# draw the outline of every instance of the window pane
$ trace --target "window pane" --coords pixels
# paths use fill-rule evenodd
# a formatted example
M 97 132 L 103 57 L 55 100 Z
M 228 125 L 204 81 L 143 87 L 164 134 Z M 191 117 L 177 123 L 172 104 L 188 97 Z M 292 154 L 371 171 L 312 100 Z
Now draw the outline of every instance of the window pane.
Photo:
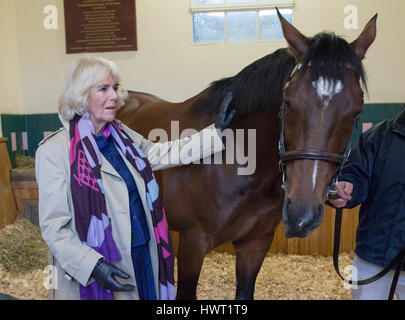
M 284 39 L 280 22 L 277 15 L 276 10 L 262 10 L 259 12 L 260 20 L 260 40 L 273 40 Z M 286 20 L 292 23 L 292 17 L 293 17 L 291 9 L 281 9 L 280 12 Z
M 227 14 L 228 34 L 228 41 L 240 41 L 255 40 L 257 39 L 256 24 L 256 11 L 240 11 L 238 12 L 230 12 Z
M 223 4 L 224 2 L 224 0 L 194 0 L 194 3 L 197 4 Z
M 218 42 L 225 41 L 224 19 L 225 15 L 224 12 L 213 12 L 211 13 L 197 13 L 193 14 L 193 39 L 195 43 L 208 42 Z
M 250 3 L 254 2 L 253 3 L 257 1 L 255 0 L 226 0 L 227 3 Z

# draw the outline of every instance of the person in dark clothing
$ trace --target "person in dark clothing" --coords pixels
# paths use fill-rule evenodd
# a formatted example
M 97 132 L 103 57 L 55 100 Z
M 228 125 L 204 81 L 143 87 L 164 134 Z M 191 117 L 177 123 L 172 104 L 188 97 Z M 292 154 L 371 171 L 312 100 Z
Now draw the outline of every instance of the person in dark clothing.
M 347 164 L 344 168 L 338 186 L 338 198 L 328 200 L 332 205 L 338 208 L 353 208 L 361 204 L 356 239 L 355 257 L 353 261 L 352 280 L 361 280 L 374 275 L 387 266 L 405 246 L 405 108 L 396 119 L 383 121 L 363 133 L 352 151 Z M 387 299 L 394 271 L 391 271 L 381 279 L 373 283 L 352 288 L 352 298 L 358 300 L 373 300 Z M 402 270 L 397 286 L 396 295 L 398 299 L 405 299 L 405 272 Z

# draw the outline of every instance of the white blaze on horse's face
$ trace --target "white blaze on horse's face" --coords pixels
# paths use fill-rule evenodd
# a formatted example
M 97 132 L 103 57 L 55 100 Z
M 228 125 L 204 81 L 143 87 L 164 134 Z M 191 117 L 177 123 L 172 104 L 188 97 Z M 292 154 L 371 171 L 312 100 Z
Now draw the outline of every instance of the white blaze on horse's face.
M 314 191 L 316 186 L 316 179 L 318 172 L 318 160 L 315 160 L 314 165 L 313 173 L 312 178 L 312 191 Z
M 343 83 L 339 80 L 335 81 L 330 80 L 323 77 L 321 77 L 317 80 L 312 83 L 313 86 L 316 90 L 319 97 L 323 103 L 324 107 L 327 108 L 329 104 L 332 100 L 335 95 L 342 91 L 343 87 Z

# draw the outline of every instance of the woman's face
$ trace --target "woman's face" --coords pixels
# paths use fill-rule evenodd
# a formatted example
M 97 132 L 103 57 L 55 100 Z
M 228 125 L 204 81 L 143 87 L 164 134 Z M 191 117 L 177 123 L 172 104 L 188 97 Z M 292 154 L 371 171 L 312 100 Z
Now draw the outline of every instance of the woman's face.
M 117 108 L 118 94 L 118 88 L 119 84 L 115 82 L 115 81 L 111 75 L 104 80 L 95 84 L 90 90 L 88 98 L 88 106 L 87 110 L 91 121 L 94 127 L 96 135 L 99 135 L 107 124 L 115 119 L 116 112 Z

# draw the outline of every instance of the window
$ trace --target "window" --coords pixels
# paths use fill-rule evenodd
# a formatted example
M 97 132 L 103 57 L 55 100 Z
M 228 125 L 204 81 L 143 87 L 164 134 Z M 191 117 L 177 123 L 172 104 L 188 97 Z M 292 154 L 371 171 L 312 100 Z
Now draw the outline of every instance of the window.
M 284 39 L 275 8 L 277 6 L 284 17 L 291 23 L 293 19 L 293 0 L 191 0 L 191 7 L 193 30 L 193 43 L 200 43 L 227 42 L 248 41 L 279 40 Z

